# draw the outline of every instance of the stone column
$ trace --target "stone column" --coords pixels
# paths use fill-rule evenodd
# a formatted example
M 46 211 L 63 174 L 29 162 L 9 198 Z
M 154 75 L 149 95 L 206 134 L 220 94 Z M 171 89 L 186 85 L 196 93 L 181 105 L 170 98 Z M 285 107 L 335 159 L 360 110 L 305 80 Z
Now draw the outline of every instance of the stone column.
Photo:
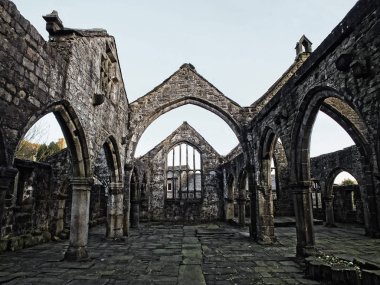
M 6 195 L 8 190 L 11 183 L 14 179 L 18 171 L 17 169 L 10 167 L 0 167 L 0 230 L 2 224 L 4 212 L 5 202 Z
M 377 175 L 373 175 L 370 171 L 365 172 L 365 176 L 363 181 L 363 185 L 360 185 L 361 193 L 363 204 L 363 211 L 366 235 L 372 237 L 380 237 L 380 188 L 379 179 Z
M 239 213 L 238 214 L 239 220 L 238 222 L 240 226 L 245 226 L 245 206 L 246 200 L 244 196 L 242 195 L 241 195 L 238 200 L 239 209 Z
M 250 234 L 250 238 L 251 238 L 255 240 L 257 239 L 257 200 L 256 194 L 257 191 L 256 186 L 254 182 L 254 175 L 253 168 L 249 166 L 246 168 L 248 179 L 248 187 L 250 198 L 250 229 L 249 227 Z
M 93 179 L 84 177 L 73 177 L 70 181 L 72 192 L 71 224 L 70 227 L 70 241 L 69 246 L 65 254 L 65 259 L 70 261 L 74 261 L 85 260 L 88 258 L 87 248 L 89 220 L 89 215 L 90 195 L 91 187 L 93 183 Z
M 136 182 L 133 184 L 131 184 L 131 198 L 130 196 L 131 202 L 131 228 L 139 228 L 140 212 L 140 205 L 138 189 L 139 185 L 138 181 L 134 181 Z
M 125 166 L 124 187 L 125 187 L 123 203 L 123 210 L 124 214 L 123 221 L 124 219 L 123 232 L 124 236 L 128 236 L 129 235 L 130 225 L 129 220 L 130 222 L 130 217 L 131 207 L 130 203 L 131 193 L 131 182 L 130 184 L 132 174 L 133 166 L 134 165 L 126 163 Z
M 123 188 L 122 183 L 116 183 L 112 182 L 110 185 L 107 207 L 107 237 L 110 238 L 119 238 L 123 236 L 123 221 L 124 217 L 123 208 L 123 199 L 124 201 Z
M 225 208 L 225 221 L 227 222 L 232 220 L 234 216 L 234 208 L 233 199 L 229 198 L 225 198 L 224 200 Z
M 290 185 L 291 190 L 292 188 L 294 202 L 296 222 L 296 226 L 297 244 L 296 250 L 297 256 L 307 256 L 311 254 L 315 249 L 315 240 L 313 220 L 312 205 L 310 190 L 311 185 L 309 181 L 305 181 Z
M 333 207 L 334 195 L 330 195 L 332 196 L 324 197 L 325 209 L 325 215 L 326 221 L 325 226 L 328 227 L 336 227 L 334 217 L 334 209 Z
M 266 244 L 272 244 L 274 241 L 274 226 L 273 205 L 272 194 L 269 188 L 257 185 L 257 190 L 257 197 L 256 195 L 258 205 L 257 234 L 257 239 L 256 239 L 259 243 Z

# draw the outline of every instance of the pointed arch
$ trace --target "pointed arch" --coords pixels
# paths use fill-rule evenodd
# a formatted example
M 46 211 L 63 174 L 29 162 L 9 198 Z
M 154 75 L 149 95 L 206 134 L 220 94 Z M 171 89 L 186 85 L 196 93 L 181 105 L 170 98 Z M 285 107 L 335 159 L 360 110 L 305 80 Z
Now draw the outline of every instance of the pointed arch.
M 294 126 L 292 130 L 291 141 L 292 150 L 291 159 L 291 178 L 293 182 L 306 185 L 310 185 L 310 140 L 313 127 L 317 114 L 320 109 L 324 111 L 340 124 L 351 137 L 357 146 L 361 157 L 364 176 L 363 179 L 367 182 L 363 187 L 363 201 L 367 201 L 365 207 L 367 218 L 365 223 L 367 235 L 375 235 L 379 228 L 377 212 L 378 212 L 373 174 L 374 167 L 371 155 L 371 148 L 368 142 L 367 135 L 369 133 L 363 119 L 350 98 L 329 87 L 317 87 L 310 90 L 305 96 L 300 106 Z
M 107 163 L 110 168 L 111 172 L 111 181 L 114 182 L 122 182 L 122 171 L 120 154 L 116 140 L 113 136 L 109 136 L 105 141 L 103 145 L 103 147 L 105 152 Z
M 293 181 L 310 181 L 310 175 L 309 171 L 310 167 L 309 159 L 311 134 L 316 117 L 319 110 L 323 111 L 339 124 L 351 137 L 357 145 L 362 156 L 369 160 L 370 150 L 367 137 L 368 131 L 363 119 L 352 102 L 333 88 L 327 87 L 317 87 L 310 90 L 306 95 L 299 108 L 296 120 L 292 130 L 291 139 L 292 150 L 291 161 L 291 177 Z
M 55 116 L 61 128 L 72 157 L 73 171 L 73 175 L 76 177 L 90 177 L 90 164 L 88 148 L 84 130 L 80 122 L 80 120 L 75 111 L 68 101 L 64 100 L 62 101 L 56 102 L 48 106 L 40 111 L 31 118 L 21 131 L 19 143 L 20 143 L 22 137 L 24 137 L 28 130 L 40 119 L 47 114 L 52 112 Z M 12 161 L 13 161 L 17 147 L 12 152 Z
M 326 179 L 326 193 L 324 193 L 325 195 L 329 197 L 332 195 L 333 195 L 333 187 L 335 179 L 340 173 L 345 172 L 349 173 L 351 175 L 358 181 L 359 185 L 361 185 L 360 177 L 356 177 L 350 170 L 340 166 L 331 170 Z
M 274 131 L 271 128 L 267 127 L 264 131 L 260 141 L 260 146 L 258 156 L 260 168 L 260 181 L 263 187 L 270 187 L 270 178 L 271 160 L 274 154 L 275 147 L 278 137 Z

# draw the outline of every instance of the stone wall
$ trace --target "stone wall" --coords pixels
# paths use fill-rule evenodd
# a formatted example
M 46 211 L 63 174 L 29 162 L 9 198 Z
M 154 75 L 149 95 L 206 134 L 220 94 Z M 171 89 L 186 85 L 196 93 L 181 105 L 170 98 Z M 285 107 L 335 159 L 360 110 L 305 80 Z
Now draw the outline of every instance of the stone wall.
M 308 244 L 314 244 L 313 234 L 312 215 L 309 210 L 312 206 L 309 192 L 311 187 L 310 180 L 310 139 L 313 125 L 319 110 L 323 111 L 340 124 L 352 138 L 358 147 L 365 177 L 361 193 L 365 211 L 365 227 L 368 235 L 375 235 L 379 230 L 380 213 L 378 193 L 379 181 L 376 174 L 379 168 L 377 148 L 379 137 L 379 82 L 380 64 L 379 59 L 380 29 L 379 8 L 378 1 L 368 0 L 357 1 L 355 6 L 348 14 L 327 37 L 316 50 L 312 52 L 302 65 L 265 105 L 252 120 L 248 134 L 250 158 L 256 172 L 256 179 L 260 184 L 263 179 L 260 172 L 264 156 L 273 144 L 273 140 L 280 138 L 286 154 L 289 159 L 289 183 L 295 204 L 295 214 L 297 221 L 297 229 L 298 237 L 304 239 L 299 241 L 299 248 L 303 247 Z M 258 224 L 267 220 L 259 218 Z M 258 226 L 258 232 L 262 231 Z
M 16 7 L 12 2 L 6 0 L 0 2 L 0 40 L 2 44 L 0 48 L 0 108 L 2 115 L 0 125 L 5 151 L 6 162 L 1 164 L 11 165 L 17 145 L 22 137 L 37 120 L 47 113 L 54 112 L 63 130 L 71 154 L 75 157 L 74 171 L 77 176 L 90 175 L 94 168 L 94 161 L 99 150 L 103 145 L 107 138 L 113 137 L 119 155 L 118 159 L 122 162 L 124 155 L 122 144 L 122 138 L 127 135 L 128 103 L 119 67 L 114 39 L 103 30 L 78 30 L 61 27 L 54 31 L 48 29 L 50 34 L 50 41 L 46 42 L 31 24 L 21 16 Z M 60 21 L 57 15 L 51 15 L 45 20 L 50 24 Z
M 360 188 L 356 185 L 352 185 L 340 186 L 335 185 L 333 188 L 334 198 L 333 204 L 334 208 L 334 217 L 337 222 L 350 223 L 357 223 L 362 224 L 364 223 L 363 210 L 363 204 L 361 198 L 360 192 Z
M 185 122 L 174 132 L 166 139 L 145 155 L 139 159 L 143 164 L 147 173 L 147 188 L 151 197 L 149 211 L 151 220 L 183 221 L 188 222 L 213 221 L 221 218 L 223 201 L 222 199 L 221 174 L 217 168 L 222 159 L 217 153 L 194 129 Z M 165 179 L 166 171 L 165 169 L 167 153 L 173 146 L 181 142 L 189 143 L 200 151 L 203 165 L 202 176 L 203 197 L 199 200 L 170 200 L 165 198 Z

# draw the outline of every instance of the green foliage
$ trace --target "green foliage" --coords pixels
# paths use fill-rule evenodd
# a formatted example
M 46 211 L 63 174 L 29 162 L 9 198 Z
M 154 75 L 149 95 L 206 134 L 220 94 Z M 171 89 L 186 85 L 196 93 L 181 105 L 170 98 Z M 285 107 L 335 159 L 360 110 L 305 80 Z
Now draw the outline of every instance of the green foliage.
M 356 181 L 352 180 L 352 179 L 347 178 L 345 179 L 341 182 L 341 185 L 345 186 L 348 185 L 355 185 L 357 184 Z
M 48 145 L 44 144 L 40 145 L 37 152 L 36 159 L 38 161 L 43 161 L 48 157 L 60 151 L 59 145 L 57 143 L 53 142 L 52 142 Z
M 32 143 L 27 140 L 22 140 L 20 143 L 16 152 L 16 157 L 21 159 L 28 160 L 34 160 L 34 159 L 37 154 L 38 148 L 39 148 L 39 144 Z

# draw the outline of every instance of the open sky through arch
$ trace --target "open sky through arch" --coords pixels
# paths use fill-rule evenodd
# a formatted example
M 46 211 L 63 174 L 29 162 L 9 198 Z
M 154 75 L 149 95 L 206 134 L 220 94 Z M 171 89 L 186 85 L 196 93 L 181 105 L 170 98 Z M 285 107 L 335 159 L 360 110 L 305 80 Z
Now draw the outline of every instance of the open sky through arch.
M 28 19 L 46 39 L 45 23 L 41 16 L 57 10 L 65 26 L 75 28 L 103 28 L 115 37 L 126 90 L 130 102 L 147 93 L 173 73 L 184 63 L 189 62 L 193 64 L 199 73 L 230 98 L 243 106 L 248 106 L 260 97 L 282 74 L 293 63 L 295 56 L 295 44 L 304 33 L 312 41 L 314 50 L 355 4 L 356 0 L 305 0 L 269 1 L 251 0 L 234 1 L 226 0 L 215 1 L 207 0 L 182 1 L 166 0 L 113 0 L 108 2 L 97 0 L 38 0 L 34 1 L 22 0 L 14 0 L 22 15 Z M 211 121 L 212 115 L 197 111 L 195 106 L 193 111 L 179 112 L 168 120 L 162 119 L 162 124 L 154 124 L 156 128 L 169 134 L 186 120 L 191 124 L 191 118 L 183 116 L 188 113 L 202 123 L 202 130 L 198 130 L 219 153 L 226 154 L 231 148 L 231 141 L 237 137 L 227 137 L 229 126 L 225 124 L 226 131 L 213 134 L 214 125 Z M 339 133 L 339 127 L 322 119 L 317 122 L 313 129 L 312 146 L 312 155 L 317 155 L 349 146 L 353 143 L 348 137 L 338 135 L 327 143 L 321 139 Z M 158 144 L 164 137 L 151 135 L 147 147 L 139 146 L 140 155 L 150 150 L 148 146 Z

